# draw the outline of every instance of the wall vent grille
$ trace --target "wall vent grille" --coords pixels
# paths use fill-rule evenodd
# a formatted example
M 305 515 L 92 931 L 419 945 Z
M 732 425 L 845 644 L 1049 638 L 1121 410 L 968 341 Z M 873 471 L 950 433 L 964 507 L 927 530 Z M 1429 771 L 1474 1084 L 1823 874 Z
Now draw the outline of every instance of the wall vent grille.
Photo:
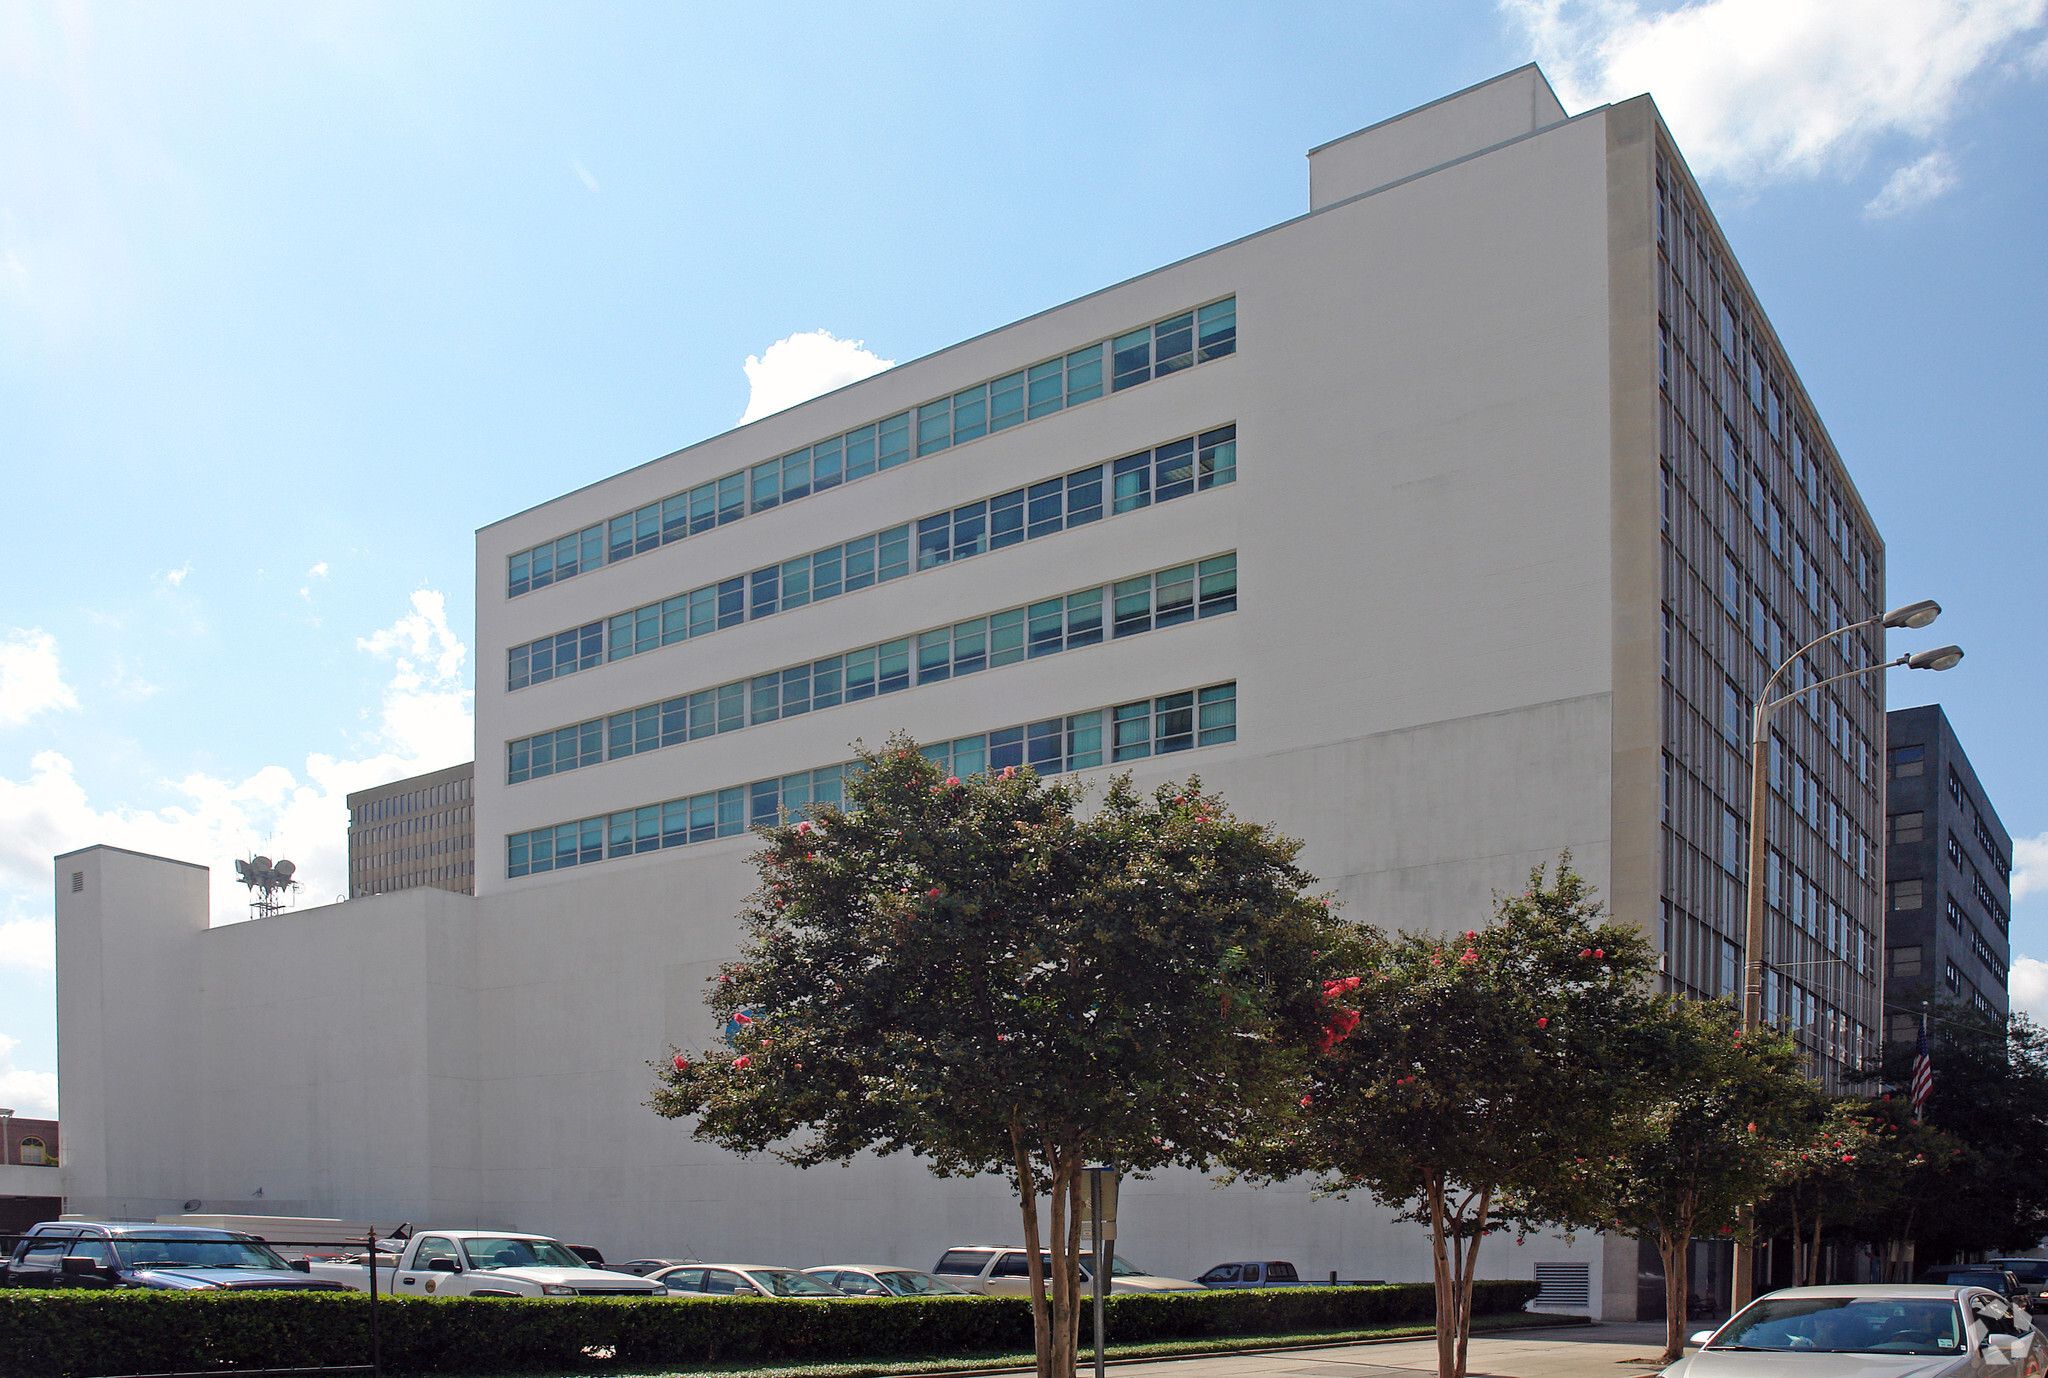
M 1538 1263 L 1534 1265 L 1535 1279 L 1542 1290 L 1534 1300 L 1536 1305 L 1586 1306 L 1590 1305 L 1590 1265 L 1586 1263 Z

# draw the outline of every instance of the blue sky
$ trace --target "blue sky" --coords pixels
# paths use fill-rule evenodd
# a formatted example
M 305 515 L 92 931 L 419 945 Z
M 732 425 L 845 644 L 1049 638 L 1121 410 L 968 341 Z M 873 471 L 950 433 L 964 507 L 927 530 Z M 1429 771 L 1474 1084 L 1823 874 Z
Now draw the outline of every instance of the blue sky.
M 55 1091 L 50 855 L 101 840 L 213 864 L 218 919 L 242 910 L 220 873 L 254 848 L 299 859 L 311 903 L 341 890 L 345 792 L 467 757 L 474 527 L 734 425 L 747 407 L 806 395 L 879 360 L 905 360 L 1305 210 L 1307 148 L 1538 57 L 1572 111 L 1649 89 L 1659 99 L 1888 540 L 1893 602 L 1932 595 L 1949 608 L 1937 631 L 1971 652 L 1956 672 L 1895 678 L 1891 703 L 1943 702 L 2020 848 L 2014 952 L 2048 957 L 2048 745 L 2043 723 L 2048 281 L 2040 226 L 2048 222 L 2048 0 L 1703 0 L 1690 4 L 1531 0 L 1356 4 L 901 5 L 0 3 L 0 470 L 12 508 L 0 578 L 0 1104 L 47 1110 Z M 2048 1006 L 2048 965 L 2016 966 L 2021 999 Z

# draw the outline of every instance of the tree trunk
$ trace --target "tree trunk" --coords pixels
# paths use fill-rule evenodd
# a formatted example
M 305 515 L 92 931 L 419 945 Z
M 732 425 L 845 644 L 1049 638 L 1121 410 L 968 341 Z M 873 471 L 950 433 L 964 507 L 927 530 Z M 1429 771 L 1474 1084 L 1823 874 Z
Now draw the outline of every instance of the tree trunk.
M 1426 1196 L 1430 1216 L 1433 1258 L 1433 1281 L 1439 1378 L 1463 1378 L 1457 1364 L 1455 1291 L 1450 1260 L 1447 1255 L 1447 1209 L 1443 1180 L 1433 1173 L 1426 1181 Z
M 1462 1275 L 1458 1280 L 1457 1302 L 1459 1321 L 1455 1378 L 1464 1378 L 1467 1369 L 1472 1317 L 1472 1297 L 1476 1274 L 1477 1257 L 1484 1239 L 1486 1223 L 1489 1213 L 1491 1187 L 1480 1190 L 1475 1216 L 1472 1221 L 1473 1234 L 1462 1258 Z
M 1808 1263 L 1807 1286 L 1820 1286 L 1821 1260 L 1821 1241 L 1824 1219 L 1823 1214 L 1817 1209 L 1814 1216 L 1813 1234 Z
M 1049 1141 L 1046 1153 L 1053 1170 L 1050 1191 L 1052 1289 L 1051 1322 L 1051 1371 L 1063 1378 L 1074 1373 L 1076 1321 L 1074 1301 L 1075 1281 L 1069 1229 L 1070 1204 L 1073 1192 L 1073 1156 Z
M 1021 1207 L 1033 1326 L 1037 1378 L 1054 1378 L 1051 1319 L 1047 1311 L 1046 1280 L 1042 1263 L 1036 1179 L 1024 1140 L 1024 1127 L 1013 1122 L 1010 1126 Z
M 1660 1228 L 1656 1242 L 1664 1267 L 1667 1334 L 1665 1350 L 1660 1362 L 1666 1364 L 1674 1363 L 1682 1357 L 1689 1324 L 1689 1248 L 1691 1233 L 1691 1219 L 1689 1215 L 1670 1226 Z

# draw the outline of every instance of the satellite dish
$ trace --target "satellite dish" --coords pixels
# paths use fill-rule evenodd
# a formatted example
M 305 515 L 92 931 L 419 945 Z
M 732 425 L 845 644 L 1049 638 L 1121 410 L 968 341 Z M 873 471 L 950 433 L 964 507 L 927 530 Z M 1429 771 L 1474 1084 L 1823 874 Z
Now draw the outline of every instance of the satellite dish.
M 235 871 L 238 877 L 246 878 L 249 874 L 250 869 L 248 861 L 237 859 L 234 863 Z
M 250 864 L 251 869 L 257 871 L 267 871 L 273 868 L 271 860 L 268 856 L 257 855 Z
M 288 882 L 296 870 L 295 863 L 289 860 L 281 860 L 276 863 L 274 870 L 278 880 Z

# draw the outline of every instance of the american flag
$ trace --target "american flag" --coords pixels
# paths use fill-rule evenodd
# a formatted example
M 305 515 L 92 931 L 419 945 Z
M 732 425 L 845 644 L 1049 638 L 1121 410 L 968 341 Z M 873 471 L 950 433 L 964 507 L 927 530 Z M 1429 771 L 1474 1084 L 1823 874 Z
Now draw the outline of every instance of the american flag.
M 1911 1078 L 1911 1104 L 1915 1123 L 1919 1122 L 1933 1083 L 1933 1074 L 1926 1030 L 1926 1019 L 1922 1018 L 1917 1040 Z

